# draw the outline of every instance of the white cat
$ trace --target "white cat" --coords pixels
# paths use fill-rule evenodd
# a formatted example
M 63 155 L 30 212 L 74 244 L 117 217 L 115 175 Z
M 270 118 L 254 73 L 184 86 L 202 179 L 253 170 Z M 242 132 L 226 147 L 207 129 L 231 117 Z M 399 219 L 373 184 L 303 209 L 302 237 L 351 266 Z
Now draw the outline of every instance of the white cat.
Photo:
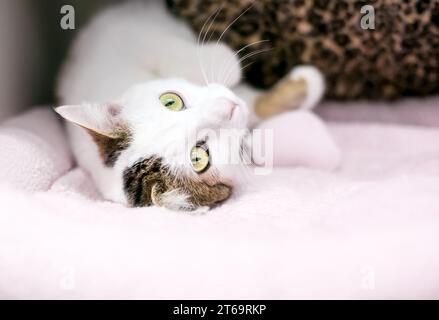
M 193 210 L 202 207 L 210 207 L 228 198 L 239 174 L 246 154 L 246 127 L 257 122 L 257 117 L 246 108 L 252 107 L 256 98 L 260 93 L 241 83 L 241 67 L 236 54 L 223 44 L 209 43 L 200 46 L 197 38 L 188 27 L 171 16 L 159 1 L 145 3 L 131 3 L 107 9 L 97 16 L 79 35 L 61 74 L 58 89 L 58 96 L 63 105 L 55 110 L 70 123 L 68 129 L 72 148 L 78 164 L 91 174 L 98 188 L 106 199 L 134 206 L 158 205 L 173 209 Z M 302 77 L 314 86 L 302 107 L 311 107 L 317 103 L 323 94 L 323 82 L 319 73 L 311 67 L 301 67 L 292 73 L 292 77 Z M 226 129 L 231 132 L 236 143 L 224 138 L 222 134 Z M 219 83 L 221 76 L 234 91 Z M 229 159 L 239 159 L 238 163 Z

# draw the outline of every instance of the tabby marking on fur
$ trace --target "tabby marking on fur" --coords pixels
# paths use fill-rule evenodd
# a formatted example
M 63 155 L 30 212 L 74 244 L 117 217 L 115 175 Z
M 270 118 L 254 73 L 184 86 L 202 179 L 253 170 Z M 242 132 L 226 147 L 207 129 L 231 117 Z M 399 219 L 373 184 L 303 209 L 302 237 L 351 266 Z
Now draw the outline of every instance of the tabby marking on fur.
M 211 185 L 201 180 L 197 181 L 181 177 L 177 177 L 172 175 L 168 167 L 162 164 L 162 159 L 154 157 L 140 160 L 131 167 L 124 171 L 123 176 L 124 189 L 130 205 L 138 207 L 154 205 L 161 206 L 170 207 L 170 203 L 165 203 L 170 200 L 170 195 L 173 195 L 172 200 L 174 203 L 176 192 L 182 196 L 181 202 L 188 206 L 184 209 L 192 209 L 196 207 L 212 206 L 214 204 L 224 201 L 230 196 L 232 188 L 222 183 Z M 179 203 L 174 205 L 181 210 L 181 204 Z

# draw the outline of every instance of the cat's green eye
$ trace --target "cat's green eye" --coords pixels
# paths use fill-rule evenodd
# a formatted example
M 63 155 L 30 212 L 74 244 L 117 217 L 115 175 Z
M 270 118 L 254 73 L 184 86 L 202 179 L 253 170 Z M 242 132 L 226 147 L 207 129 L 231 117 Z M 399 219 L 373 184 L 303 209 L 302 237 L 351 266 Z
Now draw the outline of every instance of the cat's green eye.
M 198 144 L 191 149 L 190 158 L 192 167 L 196 173 L 202 173 L 205 171 L 209 168 L 210 160 L 209 151 L 207 147 L 207 146 Z
M 184 103 L 181 97 L 178 95 L 174 93 L 168 92 L 169 93 L 165 93 L 160 96 L 160 100 L 161 104 L 167 108 L 172 111 L 180 111 L 184 109 L 185 107 Z

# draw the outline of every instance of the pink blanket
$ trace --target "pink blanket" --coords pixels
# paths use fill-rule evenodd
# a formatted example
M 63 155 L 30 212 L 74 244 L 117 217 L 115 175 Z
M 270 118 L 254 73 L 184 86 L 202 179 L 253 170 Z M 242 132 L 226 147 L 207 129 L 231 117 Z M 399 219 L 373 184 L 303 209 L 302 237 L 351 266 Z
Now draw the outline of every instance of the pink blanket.
M 342 151 L 342 165 L 334 172 L 302 167 L 276 168 L 271 175 L 250 177 L 232 199 L 205 215 L 191 215 L 172 212 L 156 207 L 131 209 L 102 200 L 87 175 L 79 169 L 74 168 L 62 128 L 49 108 L 33 111 L 0 125 L 0 298 L 206 298 L 229 298 L 439 298 L 439 128 L 367 122 L 345 124 L 332 122 L 329 127 Z M 324 111 L 326 118 L 338 118 L 340 110 Z M 402 115 L 395 110 L 396 120 L 410 120 L 407 111 Z M 439 116 L 439 109 L 429 108 L 429 119 Z M 417 107 L 411 111 L 413 116 L 422 110 Z M 376 109 L 369 107 L 369 112 L 374 114 Z

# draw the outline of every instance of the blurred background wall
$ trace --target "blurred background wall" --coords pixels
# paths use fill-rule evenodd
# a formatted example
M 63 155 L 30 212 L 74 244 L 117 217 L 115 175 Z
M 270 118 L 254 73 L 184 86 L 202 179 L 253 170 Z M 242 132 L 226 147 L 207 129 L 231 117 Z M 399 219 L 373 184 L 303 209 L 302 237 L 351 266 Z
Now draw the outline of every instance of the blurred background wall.
M 0 121 L 13 114 L 33 105 L 42 104 L 53 104 L 55 100 L 53 90 L 58 70 L 64 58 L 70 42 L 74 36 L 91 16 L 103 7 L 124 0 L 38 0 L 0 0 Z M 71 5 L 75 8 L 76 30 L 63 30 L 60 26 L 61 15 L 60 10 L 63 5 Z
M 14 112 L 20 110 L 30 103 L 36 94 L 35 82 L 37 74 L 42 71 L 38 63 L 41 63 L 41 46 L 38 40 L 37 22 L 36 17 L 33 13 L 29 2 L 24 0 L 2 0 L 0 3 L 0 114 L 0 120 Z

